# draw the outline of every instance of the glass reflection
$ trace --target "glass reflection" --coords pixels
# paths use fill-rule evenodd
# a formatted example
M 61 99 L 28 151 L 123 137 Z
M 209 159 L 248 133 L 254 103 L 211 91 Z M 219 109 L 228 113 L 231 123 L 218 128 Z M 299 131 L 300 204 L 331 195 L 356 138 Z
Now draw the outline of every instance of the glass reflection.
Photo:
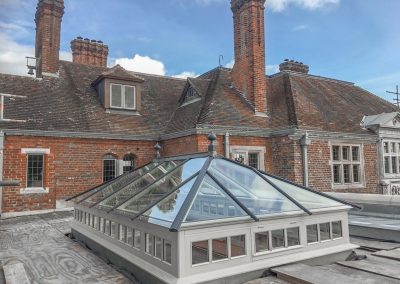
M 127 173 L 118 177 L 117 179 L 110 183 L 106 183 L 91 191 L 75 199 L 75 201 L 84 200 L 82 199 L 88 198 L 82 202 L 84 204 L 89 205 L 93 204 L 107 196 L 113 193 L 120 188 L 125 186 L 142 175 L 151 170 L 158 165 L 155 163 L 150 163 L 150 164 L 139 169 L 133 172 Z M 97 192 L 95 194 L 91 195 L 93 192 Z
M 267 176 L 268 179 L 289 195 L 294 199 L 304 206 L 305 208 L 310 209 L 316 209 L 329 207 L 342 206 L 343 204 L 331 199 L 312 192 L 306 190 L 302 188 L 288 183 L 272 177 Z
M 135 194 L 139 191 L 155 181 L 168 172 L 183 162 L 179 161 L 171 161 L 169 162 L 165 162 L 160 165 L 144 175 L 138 179 L 129 184 L 123 189 L 117 192 L 100 203 L 99 205 L 111 208 L 125 201 Z
M 199 171 L 204 164 L 205 158 L 196 159 L 190 160 L 180 167 L 174 170 L 169 174 L 152 185 L 116 209 L 130 212 L 137 213 L 145 209 L 150 205 L 159 200 L 164 196 L 170 193 L 183 182 L 190 177 Z M 175 206 L 176 200 L 178 193 L 175 192 L 167 197 L 168 203 L 164 202 L 162 204 L 156 205 L 160 212 L 164 214 L 169 211 Z
M 209 171 L 246 207 L 256 215 L 261 215 L 285 212 L 297 211 L 301 210 L 297 206 L 257 174 L 251 170 L 228 161 L 220 159 L 216 159 L 211 163 Z

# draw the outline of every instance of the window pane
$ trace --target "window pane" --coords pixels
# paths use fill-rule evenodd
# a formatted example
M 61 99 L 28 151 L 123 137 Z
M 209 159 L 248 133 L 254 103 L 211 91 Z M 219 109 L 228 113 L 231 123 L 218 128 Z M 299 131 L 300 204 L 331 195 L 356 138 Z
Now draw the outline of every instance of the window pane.
M 391 145 L 391 151 L 392 153 L 396 153 L 396 143 L 392 142 Z
M 131 246 L 133 246 L 134 242 L 133 237 L 134 230 L 131 228 L 127 227 L 126 239 L 126 243 Z
M 109 181 L 110 180 L 116 177 L 116 160 L 114 159 L 104 159 L 103 162 L 103 182 Z
M 122 86 L 120 85 L 113 85 L 115 84 L 111 85 L 111 106 L 114 107 L 122 107 Z
M 113 238 L 117 238 L 118 230 L 118 224 L 112 221 L 111 224 L 111 237 Z
M 320 231 L 320 240 L 322 241 L 326 240 L 330 240 L 331 239 L 330 234 L 330 223 L 323 223 L 319 225 Z
M 390 172 L 390 162 L 389 157 L 385 157 L 384 159 L 385 169 L 385 173 L 389 174 Z
M 125 155 L 123 159 L 123 174 L 133 171 L 135 166 L 134 156 L 130 155 Z
M 155 237 L 155 254 L 154 254 L 156 258 L 161 259 L 162 259 L 163 243 L 163 239 L 159 237 Z
M 359 183 L 360 181 L 360 166 L 358 165 L 353 165 L 353 182 L 355 183 Z
M 43 187 L 43 155 L 28 155 L 27 168 L 27 186 L 28 188 L 33 187 Z
M 255 236 L 256 252 L 268 251 L 269 247 L 269 241 L 268 232 L 258 232 L 260 233 L 256 233 Z
M 245 154 L 243 153 L 234 153 L 233 156 L 233 160 L 240 163 L 244 164 L 245 160 Z
M 208 240 L 204 240 L 206 241 L 193 242 L 192 245 L 192 263 L 193 265 L 202 263 L 209 262 L 209 255 Z
M 107 235 L 111 235 L 111 225 L 110 220 L 106 220 L 105 223 L 105 232 Z
M 344 183 L 351 183 L 350 176 L 350 165 L 343 165 L 343 173 Z
M 285 246 L 285 240 L 284 233 L 284 229 L 280 229 L 282 230 L 275 230 L 271 231 L 272 245 L 272 249 L 284 248 Z
M 154 236 L 150 234 L 147 234 L 146 232 L 145 237 L 145 251 L 150 254 L 153 255 L 154 255 Z
M 105 226 L 104 222 L 105 224 L 104 218 L 100 217 L 99 220 L 99 231 L 104 233 L 105 232 L 105 228 L 104 224 Z
M 119 236 L 118 234 L 119 241 L 124 242 L 126 242 L 126 226 L 122 225 L 119 225 Z
M 212 242 L 212 260 L 214 261 L 228 258 L 228 251 L 227 242 L 227 238 L 220 238 L 218 239 L 213 239 Z
M 318 242 L 318 229 L 316 224 L 314 225 L 308 225 L 307 228 L 307 242 L 310 243 Z
M 389 143 L 388 142 L 384 142 L 384 153 L 389 153 Z
M 337 222 L 332 222 L 332 237 L 334 238 L 338 238 L 342 237 L 342 222 L 340 221 L 335 221 Z
M 134 247 L 140 249 L 141 245 L 141 233 L 140 231 L 135 229 L 134 232 Z
M 164 241 L 164 245 L 163 247 L 164 251 L 163 256 L 163 260 L 168 263 L 171 264 L 171 253 L 172 255 L 171 243 L 169 241 L 165 240 Z
M 94 229 L 98 230 L 99 228 L 99 218 L 98 216 L 94 216 L 93 219 L 93 225 Z
M 129 86 L 125 86 L 125 108 L 135 109 L 135 96 L 134 91 L 135 93 L 134 87 Z
M 353 146 L 352 149 L 352 160 L 355 161 L 359 161 L 360 159 L 359 151 L 359 147 Z
M 245 249 L 245 235 L 241 235 L 237 236 L 232 236 L 231 239 L 231 257 L 241 256 L 246 254 Z
M 249 153 L 248 156 L 248 165 L 257 169 L 259 168 L 259 154 L 257 153 Z
M 349 155 L 350 147 L 346 146 L 345 146 L 343 147 L 342 148 L 342 160 L 347 161 L 345 160 L 349 160 Z
M 338 165 L 334 165 L 333 168 L 334 183 L 341 183 L 340 174 L 340 167 L 342 166 Z
M 287 231 L 287 235 L 288 247 L 299 245 L 300 245 L 299 228 L 300 227 L 296 227 L 294 228 L 288 228 Z
M 332 149 L 332 155 L 333 161 L 340 161 L 340 147 L 338 146 L 333 146 Z
M 392 173 L 397 173 L 397 163 L 396 165 L 397 158 L 395 157 L 391 157 L 391 163 Z

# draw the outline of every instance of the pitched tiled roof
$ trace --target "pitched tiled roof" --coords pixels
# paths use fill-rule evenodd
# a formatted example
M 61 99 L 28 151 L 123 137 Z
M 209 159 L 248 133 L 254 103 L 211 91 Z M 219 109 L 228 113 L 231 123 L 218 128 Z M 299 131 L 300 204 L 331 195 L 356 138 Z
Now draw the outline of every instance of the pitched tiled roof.
M 47 78 L 42 80 L 10 75 L 0 74 L 0 92 L 27 96 L 27 99 L 6 99 L 5 118 L 25 120 L 27 122 L 0 122 L 0 129 L 16 129 L 113 134 L 118 135 L 135 135 L 155 137 L 161 134 L 169 134 L 207 125 L 234 127 L 275 129 L 293 127 L 316 130 L 342 132 L 367 133 L 359 127 L 363 116 L 398 111 L 392 104 L 350 83 L 315 76 L 292 72 L 282 72 L 266 78 L 268 89 L 267 93 L 268 118 L 255 116 L 253 104 L 232 86 L 230 69 L 216 68 L 196 78 L 187 80 L 130 72 L 119 66 L 110 69 L 101 67 L 90 66 L 60 61 L 60 78 Z M 106 113 L 91 83 L 101 76 L 124 76 L 133 80 L 143 79 L 141 116 Z M 188 104 L 181 104 L 180 99 L 188 82 L 199 92 L 200 99 Z
M 140 116 L 106 113 L 91 83 L 108 69 L 105 68 L 90 66 L 62 61 L 60 65 L 60 78 L 48 78 L 41 80 L 25 77 L 0 74 L 0 92 L 18 95 L 26 95 L 28 99 L 16 99 L 12 101 L 6 101 L 5 118 L 27 120 L 27 123 L 0 122 L 0 128 L 5 129 L 20 129 L 54 131 L 77 132 L 134 135 L 156 135 L 160 133 L 174 110 L 185 84 L 185 80 L 173 78 L 141 74 L 139 76 L 144 79 L 142 91 L 142 107 Z

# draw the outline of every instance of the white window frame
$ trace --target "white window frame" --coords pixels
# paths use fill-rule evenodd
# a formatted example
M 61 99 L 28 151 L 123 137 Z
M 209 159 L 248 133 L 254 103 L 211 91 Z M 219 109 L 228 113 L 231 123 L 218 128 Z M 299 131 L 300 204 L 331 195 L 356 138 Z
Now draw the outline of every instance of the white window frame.
M 50 149 L 48 148 L 21 148 L 21 154 L 25 154 L 26 156 L 25 172 L 26 180 L 26 187 L 20 189 L 20 194 L 38 194 L 45 193 L 45 194 L 49 193 L 49 188 L 44 186 L 45 174 L 46 169 L 45 160 L 46 162 L 45 155 L 51 154 L 50 153 Z M 28 156 L 30 155 L 42 155 L 43 157 L 43 174 L 42 178 L 43 178 L 41 187 L 28 187 L 27 184 L 28 175 L 27 177 L 28 170 L 27 172 L 28 166 Z
M 383 173 L 385 178 L 399 178 L 400 176 L 400 141 L 398 140 L 392 140 L 386 139 L 382 141 L 381 147 L 382 151 L 382 158 L 381 156 L 383 168 Z M 396 157 L 396 168 L 398 172 L 399 173 L 393 173 L 392 168 L 392 157 Z M 389 159 L 389 173 L 386 173 L 385 160 L 386 157 L 390 158 Z M 388 153 L 385 153 L 385 143 L 388 143 Z M 395 143 L 395 150 L 393 153 L 392 150 L 392 143 Z
M 126 85 L 120 84 L 110 83 L 110 107 L 112 108 L 119 109 L 136 110 L 136 86 L 132 85 Z M 121 86 L 121 102 L 122 106 L 116 106 L 112 105 L 112 95 L 113 97 L 112 88 L 114 86 Z M 134 107 L 132 108 L 125 107 L 126 105 L 126 101 L 125 88 L 128 87 L 132 87 L 133 89 Z
M 363 148 L 363 144 L 338 143 L 330 143 L 329 148 L 330 146 L 330 153 L 331 175 L 331 185 L 333 189 L 361 188 L 365 186 L 365 178 L 364 161 Z M 344 183 L 344 165 L 350 165 L 350 183 Z M 335 183 L 334 178 L 334 165 L 340 165 L 340 183 Z M 354 182 L 353 165 L 359 165 L 360 170 L 359 175 L 359 182 Z M 359 147 L 359 161 L 353 161 L 352 150 L 353 147 Z M 339 161 L 333 161 L 333 149 L 335 146 L 339 146 Z M 343 147 L 350 147 L 349 154 L 349 160 L 343 160 Z
M 230 149 L 230 156 L 232 159 L 234 154 L 243 154 L 245 158 L 244 161 L 244 165 L 248 165 L 249 154 L 254 153 L 258 154 L 258 169 L 264 171 L 265 169 L 265 163 L 264 159 L 266 150 L 266 147 L 254 146 L 231 146 Z

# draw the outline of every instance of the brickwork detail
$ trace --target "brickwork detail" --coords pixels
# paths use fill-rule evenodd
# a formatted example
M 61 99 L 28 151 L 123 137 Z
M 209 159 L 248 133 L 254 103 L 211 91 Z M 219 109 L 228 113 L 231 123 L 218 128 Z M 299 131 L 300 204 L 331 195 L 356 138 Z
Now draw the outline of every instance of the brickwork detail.
M 234 86 L 246 96 L 249 100 L 253 102 L 256 112 L 261 112 L 265 113 L 267 111 L 266 98 L 267 86 L 266 88 L 265 63 L 265 45 L 264 22 L 264 9 L 265 0 L 231 0 L 231 8 L 233 13 L 234 27 L 234 41 L 235 63 L 232 72 L 232 78 Z
M 62 17 L 64 13 L 64 0 L 39 0 L 37 6 L 35 18 L 36 26 L 36 32 L 35 55 L 38 61 L 37 74 L 39 77 L 43 72 L 50 73 L 57 73 L 58 71 L 59 58 L 61 25 Z
M 83 39 L 81 36 L 71 41 L 71 47 L 73 58 L 73 62 L 88 65 L 107 67 L 107 60 L 109 49 L 107 45 L 103 44 L 103 41 L 90 40 L 87 38 Z
M 3 187 L 3 212 L 38 210 L 51 209 L 55 208 L 55 204 L 56 200 L 65 199 L 76 194 L 102 183 L 102 159 L 104 155 L 109 153 L 114 155 L 117 159 L 123 159 L 123 156 L 130 153 L 137 157 L 135 165 L 140 166 L 152 160 L 155 154 L 154 145 L 154 141 L 130 141 L 91 139 L 83 139 L 18 136 L 6 136 L 4 154 L 4 171 L 3 175 L 5 180 L 21 180 L 21 187 Z M 50 148 L 50 154 L 44 156 L 44 187 L 49 188 L 49 193 L 45 194 L 20 194 L 20 188 L 26 188 L 26 168 L 27 154 L 21 154 L 21 148 Z

